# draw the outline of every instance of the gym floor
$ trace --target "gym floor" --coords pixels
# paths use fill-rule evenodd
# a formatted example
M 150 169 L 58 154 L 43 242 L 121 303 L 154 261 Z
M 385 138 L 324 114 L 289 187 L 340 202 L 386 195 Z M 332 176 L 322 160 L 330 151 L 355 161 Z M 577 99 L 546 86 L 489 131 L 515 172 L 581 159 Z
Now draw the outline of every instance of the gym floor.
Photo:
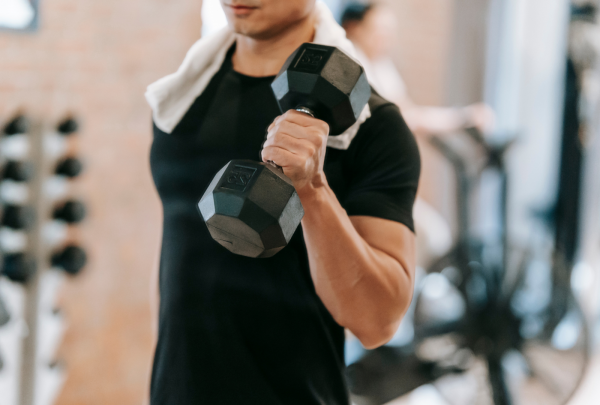
M 600 387 L 597 382 L 600 381 L 600 356 L 596 355 L 591 361 L 586 375 L 579 389 L 569 403 L 569 405 L 589 405 L 596 404 L 600 395 Z M 389 402 L 384 405 L 448 405 L 448 403 L 444 400 L 433 386 L 429 385 L 425 385 L 415 390 L 410 394 Z M 532 402 L 524 405 L 535 405 Z M 479 402 L 478 405 L 484 405 Z

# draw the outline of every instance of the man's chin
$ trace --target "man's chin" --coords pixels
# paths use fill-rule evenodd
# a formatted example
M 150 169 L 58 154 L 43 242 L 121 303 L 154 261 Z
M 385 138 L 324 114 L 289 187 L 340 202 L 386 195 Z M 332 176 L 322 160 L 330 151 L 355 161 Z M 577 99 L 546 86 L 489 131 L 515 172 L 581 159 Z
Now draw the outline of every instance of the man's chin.
M 254 39 L 261 40 L 267 39 L 273 36 L 273 34 L 271 31 L 263 29 L 253 26 L 249 26 L 245 24 L 235 24 L 231 27 L 235 33 Z

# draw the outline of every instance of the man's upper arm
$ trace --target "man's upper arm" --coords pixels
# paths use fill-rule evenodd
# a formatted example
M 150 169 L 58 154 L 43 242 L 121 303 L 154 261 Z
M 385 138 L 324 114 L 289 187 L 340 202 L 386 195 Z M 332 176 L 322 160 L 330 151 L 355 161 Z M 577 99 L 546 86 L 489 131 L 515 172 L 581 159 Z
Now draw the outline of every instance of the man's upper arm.
M 413 206 L 417 191 L 420 171 L 420 158 L 418 148 L 414 137 L 406 125 L 397 107 L 389 103 L 372 111 L 372 117 L 364 124 L 351 145 L 348 164 L 351 169 L 348 192 L 340 201 L 349 216 L 359 216 L 379 218 L 404 225 L 403 230 L 414 230 L 412 214 Z
M 385 254 L 398 262 L 407 273 L 408 277 L 414 281 L 415 257 L 415 235 L 407 226 L 399 222 L 374 217 L 364 216 L 349 216 L 350 219 L 355 229 L 370 247 Z

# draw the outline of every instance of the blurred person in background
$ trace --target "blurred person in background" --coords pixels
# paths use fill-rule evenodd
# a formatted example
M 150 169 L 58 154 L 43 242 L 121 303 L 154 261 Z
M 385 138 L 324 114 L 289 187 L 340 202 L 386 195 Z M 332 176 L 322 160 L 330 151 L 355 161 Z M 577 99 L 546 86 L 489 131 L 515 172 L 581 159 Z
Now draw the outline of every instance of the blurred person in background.
M 414 134 L 443 134 L 469 127 L 476 127 L 484 131 L 489 129 L 493 121 L 493 112 L 487 105 L 480 103 L 458 108 L 425 106 L 417 105 L 411 100 L 404 82 L 391 57 L 396 45 L 395 42 L 398 22 L 393 11 L 383 4 L 355 2 L 348 5 L 342 14 L 341 21 L 348 37 L 356 47 L 357 57 L 365 69 L 370 83 L 381 96 L 397 104 L 400 108 L 404 118 Z
M 348 37 L 354 44 L 358 59 L 365 69 L 370 83 L 380 95 L 398 105 L 407 124 L 415 135 L 421 137 L 434 134 L 439 136 L 469 127 L 476 127 L 484 132 L 490 129 L 494 118 L 493 111 L 485 104 L 479 103 L 460 108 L 425 106 L 417 105 L 411 100 L 404 82 L 391 57 L 394 50 L 398 23 L 393 10 L 386 6 L 375 2 L 354 2 L 347 5 L 341 16 L 341 23 Z M 452 241 L 451 231 L 447 222 L 437 211 L 422 199 L 418 198 L 414 208 L 415 225 L 417 229 L 417 264 L 426 267 L 431 260 L 444 254 L 451 247 Z
M 391 339 L 411 302 L 414 283 L 415 251 L 412 212 L 420 171 L 420 158 L 416 142 L 395 105 L 373 94 L 359 121 L 343 134 L 330 137 L 327 123 L 293 110 L 282 115 L 270 85 L 288 57 L 305 41 L 338 47 L 352 55 L 353 47 L 325 4 L 311 0 L 222 0 L 229 27 L 199 40 L 190 50 L 178 71 L 149 86 L 145 96 L 153 109 L 154 135 L 150 161 L 153 177 L 164 208 L 163 232 L 159 279 L 160 294 L 158 336 L 151 382 L 151 405 L 214 404 L 258 404 L 262 405 L 307 404 L 347 405 L 349 401 L 344 375 L 344 326 L 368 348 L 378 347 Z M 254 259 L 233 254 L 212 239 L 196 205 L 218 171 L 231 159 L 255 159 L 260 155 L 263 161 L 275 161 L 293 183 L 305 211 L 301 226 L 284 249 L 271 258 Z

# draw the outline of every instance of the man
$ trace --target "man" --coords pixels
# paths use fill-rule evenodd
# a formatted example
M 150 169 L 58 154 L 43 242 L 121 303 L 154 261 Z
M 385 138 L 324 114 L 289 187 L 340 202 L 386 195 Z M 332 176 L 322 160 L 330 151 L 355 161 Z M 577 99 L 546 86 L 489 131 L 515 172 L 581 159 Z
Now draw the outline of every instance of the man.
M 355 126 L 342 135 L 329 137 L 326 123 L 295 111 L 281 113 L 269 86 L 289 55 L 302 43 L 314 41 L 354 51 L 325 5 L 314 0 L 222 0 L 230 28 L 199 41 L 189 52 L 179 70 L 149 87 L 146 96 L 153 109 L 154 139 L 151 154 L 152 173 L 164 207 L 163 238 L 160 265 L 160 299 L 159 332 L 151 383 L 152 405 L 211 404 L 321 404 L 334 405 L 350 403 L 344 379 L 344 327 L 350 330 L 368 349 L 380 346 L 392 337 L 412 298 L 414 266 L 414 242 L 412 208 L 418 184 L 420 165 L 417 145 L 395 106 L 374 95 Z M 287 247 L 269 259 L 255 259 L 234 255 L 213 241 L 195 206 L 217 171 L 231 159 L 255 159 L 260 155 L 263 161 L 275 161 L 294 184 L 306 212 L 301 226 Z

